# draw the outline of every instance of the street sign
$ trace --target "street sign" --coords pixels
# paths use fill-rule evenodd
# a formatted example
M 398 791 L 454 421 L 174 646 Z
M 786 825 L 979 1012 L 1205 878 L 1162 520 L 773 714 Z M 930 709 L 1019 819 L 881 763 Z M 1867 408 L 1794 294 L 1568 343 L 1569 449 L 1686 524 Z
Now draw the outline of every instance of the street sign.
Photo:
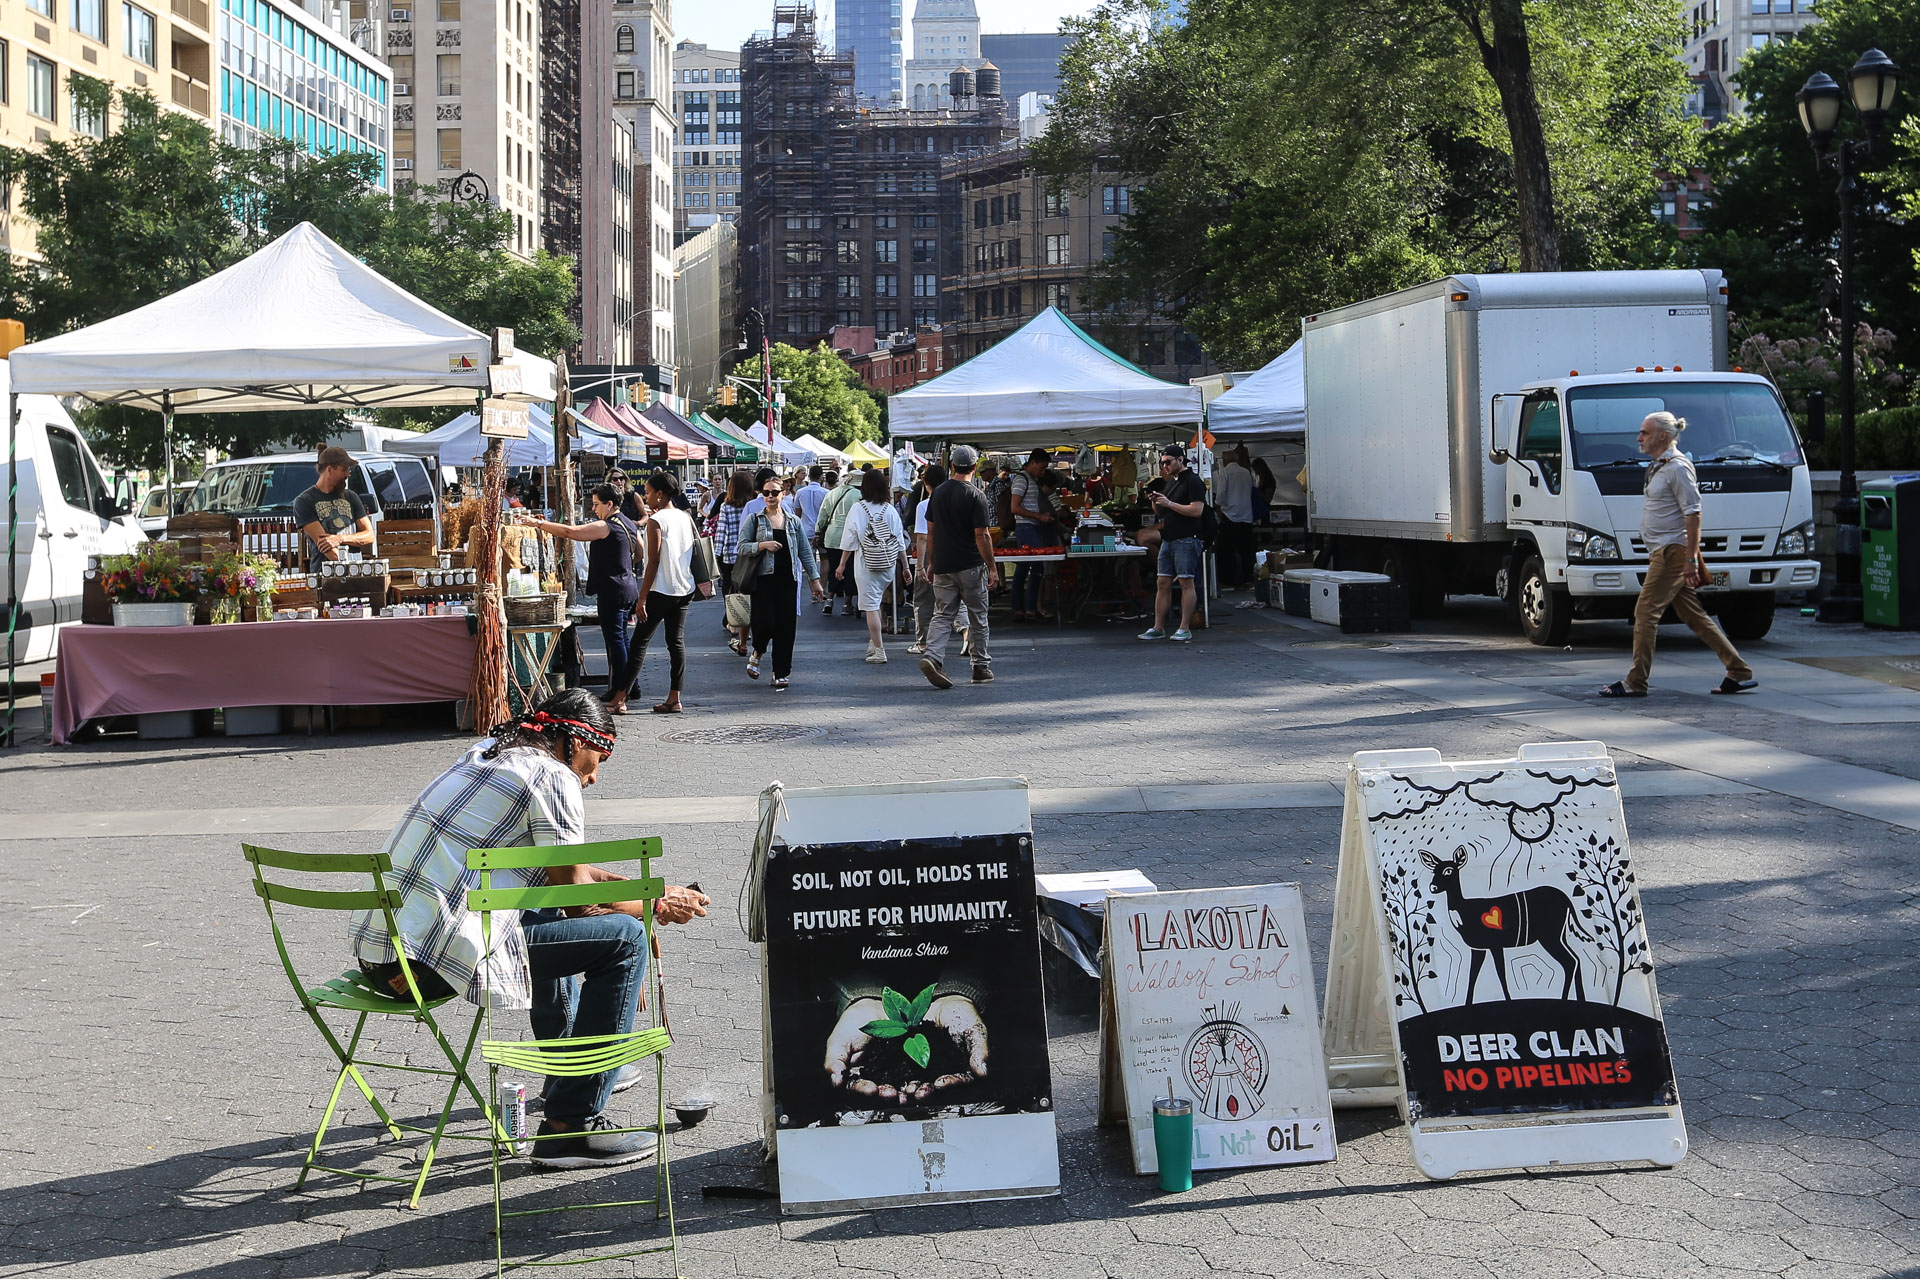
M 1024 781 L 991 779 L 787 790 L 763 794 L 769 842 L 754 857 L 764 905 L 765 1135 L 777 1152 L 782 1212 L 814 1212 L 1058 1194 L 1059 1165 L 1040 965 L 1031 827 Z
M 1334 1128 L 1299 884 L 1272 885 L 1109 896 L 1106 903 L 1101 1046 L 1103 1084 L 1118 1076 L 1136 1173 L 1158 1172 L 1153 1106 L 1169 1085 L 1194 1104 L 1192 1171 L 1327 1161 L 1335 1158 Z M 1111 1093 L 1102 1103 L 1103 1119 L 1111 1113 Z
M 1601 742 L 1527 745 L 1511 760 L 1447 763 L 1436 749 L 1360 752 L 1349 770 L 1325 1006 L 1327 1067 L 1337 1102 L 1399 1103 L 1421 1173 L 1436 1180 L 1469 1171 L 1644 1160 L 1670 1166 L 1685 1156 L 1687 1142 L 1613 764 Z
M 531 420 L 525 403 L 495 399 L 488 399 L 482 402 L 480 431 L 483 437 L 503 439 L 527 439 Z

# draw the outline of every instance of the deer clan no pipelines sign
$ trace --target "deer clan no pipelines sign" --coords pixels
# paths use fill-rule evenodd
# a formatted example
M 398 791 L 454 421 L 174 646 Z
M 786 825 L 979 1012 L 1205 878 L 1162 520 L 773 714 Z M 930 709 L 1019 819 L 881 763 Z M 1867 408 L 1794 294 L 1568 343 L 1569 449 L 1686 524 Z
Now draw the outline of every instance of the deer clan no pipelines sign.
M 1356 756 L 1349 777 L 1327 997 L 1329 1074 L 1337 1088 L 1359 1080 L 1394 1084 L 1423 1174 L 1440 1178 L 1468 1170 L 1641 1160 L 1672 1165 L 1685 1154 L 1686 1140 L 1613 765 L 1599 742 L 1523 747 L 1516 760 L 1448 764 L 1432 750 L 1364 752 Z

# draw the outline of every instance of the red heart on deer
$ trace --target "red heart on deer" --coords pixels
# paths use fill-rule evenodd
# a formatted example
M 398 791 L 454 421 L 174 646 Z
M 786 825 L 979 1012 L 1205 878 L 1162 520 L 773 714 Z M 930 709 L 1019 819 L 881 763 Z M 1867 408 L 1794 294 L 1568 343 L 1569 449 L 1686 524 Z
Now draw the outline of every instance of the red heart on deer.
M 1480 918 L 1482 923 L 1491 928 L 1498 929 L 1502 926 L 1503 915 L 1501 907 L 1494 906 L 1483 913 Z

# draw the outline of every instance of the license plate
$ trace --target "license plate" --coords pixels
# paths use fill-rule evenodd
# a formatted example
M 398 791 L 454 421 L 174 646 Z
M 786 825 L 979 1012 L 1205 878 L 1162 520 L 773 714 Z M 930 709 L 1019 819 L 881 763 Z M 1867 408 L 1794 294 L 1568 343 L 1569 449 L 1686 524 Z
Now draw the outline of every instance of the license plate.
M 1723 571 L 1710 572 L 1709 579 L 1700 589 L 1707 591 L 1728 589 L 1730 585 L 1730 573 Z

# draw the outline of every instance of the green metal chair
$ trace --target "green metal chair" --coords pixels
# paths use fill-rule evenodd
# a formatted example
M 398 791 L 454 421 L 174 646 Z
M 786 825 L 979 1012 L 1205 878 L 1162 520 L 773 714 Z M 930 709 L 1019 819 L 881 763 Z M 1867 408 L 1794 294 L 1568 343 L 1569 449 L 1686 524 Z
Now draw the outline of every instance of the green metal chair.
M 482 1025 L 477 1008 L 464 1049 L 457 1052 L 438 1024 L 433 1012 L 455 996 L 427 999 L 421 993 L 412 967 L 402 953 L 398 961 L 409 993 L 404 999 L 371 985 L 357 969 L 311 987 L 298 973 L 283 934 L 275 906 L 327 911 L 379 910 L 392 937 L 399 935 L 394 916 L 401 899 L 399 890 L 386 884 L 393 867 L 387 854 L 306 854 L 242 845 L 246 860 L 253 868 L 255 893 L 262 899 L 282 966 L 301 1006 L 340 1063 L 329 1101 L 292 1190 L 299 1190 L 314 1170 L 361 1179 L 413 1184 L 408 1208 L 416 1208 L 442 1138 L 489 1141 L 496 1152 L 508 1135 L 497 1125 L 489 1101 L 481 1096 L 467 1067 Z M 323 1142 L 348 1079 L 354 1083 L 390 1136 L 397 1141 L 408 1131 L 428 1137 L 418 1174 L 411 1177 L 330 1166 L 319 1161 Z M 452 1080 L 436 1123 L 431 1128 L 397 1121 L 377 1098 L 362 1069 L 392 1070 L 448 1077 Z M 447 1068 L 422 1066 L 359 1057 L 360 1043 L 369 1016 L 404 1018 L 426 1026 L 446 1058 Z M 490 1130 L 484 1135 L 446 1131 L 454 1103 L 463 1085 L 479 1106 Z M 270 881 L 268 870 L 314 875 L 354 875 L 367 886 L 348 890 L 311 888 Z M 325 1010 L 356 1016 L 345 1043 L 323 1016 Z
M 679 1276 L 677 1228 L 672 1204 L 665 1100 L 664 1053 L 672 1041 L 663 1019 L 664 985 L 660 975 L 658 946 L 651 946 L 654 998 L 647 1001 L 649 1026 L 622 1034 L 530 1041 L 493 1039 L 491 1009 L 484 1014 L 489 1029 L 479 1048 L 489 1067 L 489 1095 L 498 1096 L 500 1069 L 573 1078 L 596 1075 L 652 1056 L 656 1066 L 654 1122 L 610 1131 L 655 1133 L 654 1195 L 650 1198 L 559 1205 L 504 1211 L 499 1150 L 493 1150 L 496 1274 L 523 1266 L 567 1266 L 625 1259 L 660 1252 L 672 1253 L 672 1274 Z M 649 942 L 655 929 L 654 905 L 665 892 L 664 881 L 652 873 L 663 846 L 658 836 L 580 845 L 470 850 L 467 865 L 479 873 L 479 887 L 468 891 L 468 908 L 481 913 L 483 937 L 491 947 L 492 911 L 527 910 L 646 901 Z M 667 1241 L 623 1252 L 512 1262 L 504 1262 L 504 1220 L 512 1218 L 591 1209 L 653 1206 L 656 1222 L 665 1217 Z M 493 872 L 608 861 L 639 861 L 642 869 L 636 878 L 592 884 L 492 887 Z M 530 1143 L 544 1138 L 527 1135 Z

